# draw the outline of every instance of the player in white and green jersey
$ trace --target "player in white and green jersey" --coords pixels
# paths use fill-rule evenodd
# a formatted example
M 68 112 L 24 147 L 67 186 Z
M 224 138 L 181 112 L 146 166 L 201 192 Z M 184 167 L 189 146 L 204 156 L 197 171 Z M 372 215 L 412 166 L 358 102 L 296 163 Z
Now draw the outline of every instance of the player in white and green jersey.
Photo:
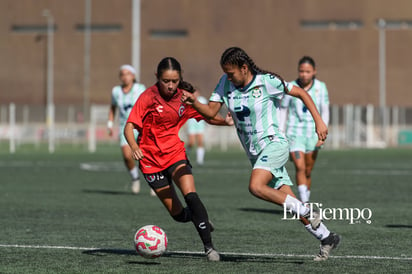
M 132 178 L 132 192 L 136 194 L 140 191 L 140 184 L 138 168 L 135 163 L 134 158 L 133 160 L 131 150 L 124 136 L 124 128 L 131 110 L 138 98 L 143 92 L 146 89 L 144 85 L 136 82 L 136 71 L 131 65 L 124 65 L 120 67 L 120 72 L 119 77 L 121 81 L 121 85 L 113 87 L 112 91 L 111 102 L 108 121 L 108 132 L 111 137 L 113 134 L 113 122 L 116 110 L 117 108 L 119 111 L 119 134 L 120 144 L 124 161 L 125 164 Z M 135 138 L 137 138 L 138 134 L 137 130 L 135 130 Z
M 233 118 L 239 138 L 250 160 L 253 167 L 249 183 L 249 191 L 258 198 L 283 206 L 285 211 L 291 212 L 300 218 L 308 231 L 321 241 L 320 253 L 314 259 L 318 261 L 327 259 L 331 250 L 338 245 L 340 238 L 337 234 L 330 232 L 322 222 L 320 216 L 296 198 L 291 188 L 292 183 L 285 168 L 289 155 L 289 145 L 286 138 L 279 128 L 279 122 L 280 100 L 287 94 L 300 98 L 312 114 L 316 125 L 319 140 L 324 141 L 327 135 L 327 128 L 310 96 L 302 89 L 294 85 L 285 83 L 281 77 L 276 74 L 263 70 L 256 66 L 252 59 L 241 49 L 237 47 L 230 47 L 222 55 L 220 63 L 225 74 L 221 78 L 207 105 L 201 104 L 190 92 L 184 92 L 181 100 L 192 105 L 200 113 L 207 118 L 213 118 L 219 111 L 223 104 L 226 104 Z
M 291 96 L 286 96 L 282 101 L 282 121 L 286 121 L 284 128 L 286 127 L 286 134 L 290 143 L 290 156 L 294 163 L 296 171 L 296 178 L 300 199 L 304 202 L 309 202 L 311 182 L 311 174 L 321 145 L 318 141 L 314 120 L 304 104 L 299 100 Z M 292 83 L 300 87 L 310 95 L 321 115 L 323 121 L 327 126 L 329 121 L 329 101 L 328 92 L 325 83 L 322 82 L 315 78 L 316 72 L 315 61 L 309 56 L 303 56 L 298 63 L 298 79 Z

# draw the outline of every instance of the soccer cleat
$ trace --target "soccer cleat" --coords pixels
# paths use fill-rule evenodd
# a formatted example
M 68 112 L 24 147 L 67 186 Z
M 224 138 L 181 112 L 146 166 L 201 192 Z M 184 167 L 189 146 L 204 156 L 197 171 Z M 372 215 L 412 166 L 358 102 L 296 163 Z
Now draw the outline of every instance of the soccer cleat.
M 152 189 L 150 189 L 150 195 L 153 197 L 157 196 L 156 192 Z
M 314 261 L 323 261 L 327 260 L 330 254 L 331 250 L 336 248 L 340 242 L 340 236 L 337 234 L 331 232 L 329 236 L 323 240 L 321 241 L 320 250 L 319 254 L 314 258 Z
M 220 261 L 220 256 L 218 252 L 213 248 L 210 248 L 205 251 L 207 258 L 208 261 Z
M 132 180 L 132 185 L 131 187 L 132 193 L 136 194 L 140 192 L 140 180 L 138 179 L 133 181 Z
M 321 216 L 318 212 L 314 211 L 310 212 L 310 210 L 308 213 L 303 216 L 304 217 L 310 222 L 312 229 L 316 230 L 320 225 L 320 224 L 322 221 Z

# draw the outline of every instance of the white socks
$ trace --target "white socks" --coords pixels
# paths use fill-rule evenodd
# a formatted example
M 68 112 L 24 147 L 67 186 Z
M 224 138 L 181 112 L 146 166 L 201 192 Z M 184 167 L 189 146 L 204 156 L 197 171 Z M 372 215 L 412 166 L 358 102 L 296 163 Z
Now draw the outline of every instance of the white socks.
M 287 209 L 298 216 L 302 216 L 307 214 L 310 210 L 309 208 L 305 206 L 302 202 L 295 198 L 289 195 L 287 195 L 285 200 L 284 205 L 286 208 Z
M 298 190 L 300 198 L 303 203 L 305 203 L 309 202 L 310 190 L 308 190 L 307 186 L 303 184 L 302 185 L 298 185 Z
M 327 228 L 323 223 L 320 223 L 320 225 L 315 231 L 311 226 L 311 224 L 305 225 L 305 227 L 309 233 L 310 233 L 315 236 L 318 240 L 322 240 L 326 238 L 330 235 L 330 231 Z
M 197 164 L 202 165 L 203 165 L 204 162 L 205 150 L 203 147 L 198 147 L 196 151 L 196 154 Z
M 138 168 L 135 166 L 133 169 L 129 170 L 129 172 L 131 176 L 133 181 L 137 180 L 139 179 L 139 175 Z

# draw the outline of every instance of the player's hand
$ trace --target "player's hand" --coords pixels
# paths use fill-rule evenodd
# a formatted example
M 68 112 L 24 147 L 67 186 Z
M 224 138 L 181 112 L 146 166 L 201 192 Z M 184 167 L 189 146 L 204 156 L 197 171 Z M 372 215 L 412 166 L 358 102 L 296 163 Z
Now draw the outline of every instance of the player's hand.
M 315 147 L 318 148 L 320 148 L 325 142 L 326 141 L 318 140 L 318 142 L 317 142 Z
M 181 99 L 181 102 L 191 105 L 196 101 L 196 98 L 194 94 L 184 90 L 183 91 Z
M 136 160 L 140 160 L 144 158 L 144 156 L 142 152 L 138 146 L 136 148 L 132 149 L 132 157 Z
M 229 126 L 233 126 L 234 124 L 233 118 L 230 113 L 231 112 L 228 112 L 225 118 L 225 123 Z
M 328 129 L 325 123 L 321 120 L 319 120 L 317 124 L 316 122 L 316 132 L 318 136 L 319 141 L 325 142 L 324 141 L 326 140 L 328 133 Z

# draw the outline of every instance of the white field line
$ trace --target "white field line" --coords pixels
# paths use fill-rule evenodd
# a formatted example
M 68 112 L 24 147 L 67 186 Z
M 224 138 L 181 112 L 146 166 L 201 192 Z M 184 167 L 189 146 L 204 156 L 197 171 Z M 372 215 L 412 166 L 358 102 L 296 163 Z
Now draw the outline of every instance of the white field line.
M 7 248 L 45 249 L 52 249 L 75 250 L 95 251 L 104 250 L 110 250 L 113 248 L 103 248 L 85 247 L 63 246 L 36 245 L 29 245 L 7 244 L 0 244 L 0 247 Z M 295 254 L 273 253 L 247 253 L 225 252 L 219 252 L 223 255 L 236 256 L 269 257 L 281 257 L 304 258 L 313 258 L 315 255 L 303 254 Z M 412 261 L 412 257 L 405 257 L 375 256 L 351 255 L 343 255 L 339 256 L 330 256 L 330 258 L 341 259 L 355 259 L 378 260 L 401 260 Z M 180 254 L 184 255 L 197 254 L 204 254 L 203 252 L 191 251 L 169 251 L 170 254 Z

